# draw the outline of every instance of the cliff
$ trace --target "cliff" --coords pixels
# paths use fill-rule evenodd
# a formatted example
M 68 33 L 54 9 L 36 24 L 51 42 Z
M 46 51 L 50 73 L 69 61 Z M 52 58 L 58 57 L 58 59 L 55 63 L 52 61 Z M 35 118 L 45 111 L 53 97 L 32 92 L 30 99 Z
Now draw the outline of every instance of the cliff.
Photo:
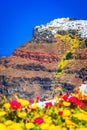
M 63 18 L 59 19 L 56 19 L 45 25 L 37 26 L 36 26 L 33 31 L 33 38 L 18 48 L 14 50 L 14 53 L 9 57 L 8 58 L 4 57 L 0 58 L 0 93 L 3 94 L 7 95 L 8 97 L 13 95 L 14 93 L 18 93 L 19 97 L 26 98 L 33 98 L 38 95 L 43 98 L 53 98 L 53 96 L 59 93 L 59 88 L 62 87 L 63 91 L 64 92 L 73 91 L 76 87 L 80 86 L 83 80 L 87 80 L 87 21 L 85 20 L 75 20 L 67 18 Z

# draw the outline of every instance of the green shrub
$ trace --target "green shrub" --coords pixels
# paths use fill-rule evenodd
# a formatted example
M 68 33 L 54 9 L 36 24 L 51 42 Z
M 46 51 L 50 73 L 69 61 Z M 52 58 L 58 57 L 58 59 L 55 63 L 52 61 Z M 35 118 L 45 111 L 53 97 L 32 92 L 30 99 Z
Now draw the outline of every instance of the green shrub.
M 60 73 L 62 72 L 62 69 L 60 67 L 57 72 Z
M 66 56 L 66 60 L 68 60 L 72 58 L 72 52 L 68 52 Z

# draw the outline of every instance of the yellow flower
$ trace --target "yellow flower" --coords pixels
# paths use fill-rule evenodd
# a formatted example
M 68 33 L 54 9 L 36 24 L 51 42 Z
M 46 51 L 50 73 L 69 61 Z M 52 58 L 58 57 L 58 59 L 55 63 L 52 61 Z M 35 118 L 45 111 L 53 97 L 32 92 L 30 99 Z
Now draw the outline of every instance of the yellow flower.
M 6 126 L 8 126 L 12 124 L 14 122 L 10 120 L 6 120 L 5 123 Z
M 10 108 L 10 104 L 9 103 L 5 103 L 4 106 L 4 108 L 9 109 Z
M 20 126 L 22 125 L 18 123 L 14 123 L 6 128 L 8 129 L 6 130 L 23 130 L 22 126 Z
M 26 129 L 30 130 L 30 129 L 34 128 L 34 124 L 32 123 L 26 123 L 25 125 Z
M 0 124 L 0 130 L 7 130 L 5 125 L 1 123 Z
M 69 128 L 69 130 L 75 130 L 75 128 Z
M 77 126 L 78 128 L 78 125 L 71 121 L 72 120 L 66 119 L 65 122 L 68 127 L 69 128 L 73 128 L 71 127 Z
M 83 110 L 80 108 L 79 108 L 81 112 L 87 115 L 87 112 Z
M 47 129 L 51 126 L 50 125 L 46 123 L 42 123 L 40 126 L 41 130 L 49 130 Z M 51 130 L 52 130 L 52 129 L 51 128 Z
M 75 130 L 87 130 L 87 128 L 78 128 Z
M 50 117 L 46 118 L 44 116 L 44 122 L 50 124 L 52 123 L 52 121 Z
M 35 109 L 39 108 L 38 107 L 38 106 L 35 102 L 33 105 L 32 103 L 32 108 Z
M 18 117 L 23 118 L 25 118 L 27 115 L 27 113 L 23 111 L 24 112 L 19 112 L 17 113 Z
M 74 113 L 76 111 L 73 109 L 71 109 L 71 112 Z
M 63 126 L 61 130 L 66 130 L 68 129 L 64 127 Z
M 17 101 L 21 103 L 22 107 L 24 107 L 29 105 L 29 101 L 24 99 L 17 99 Z
M 49 128 L 49 130 L 56 130 L 56 126 L 52 124 L 51 124 Z
M 62 130 L 62 126 L 61 125 L 57 125 L 59 126 L 56 126 L 55 130 Z
M 87 115 L 86 115 L 82 113 L 76 113 L 78 114 L 73 114 L 73 117 L 77 118 L 78 120 L 82 120 L 87 121 Z
M 63 105 L 66 106 L 70 106 L 70 102 L 64 101 L 63 100 Z
M 71 110 L 65 109 L 63 111 L 63 116 L 65 117 L 70 116 L 71 112 L 69 111 Z
M 6 112 L 4 111 L 0 111 L 0 117 L 6 115 Z

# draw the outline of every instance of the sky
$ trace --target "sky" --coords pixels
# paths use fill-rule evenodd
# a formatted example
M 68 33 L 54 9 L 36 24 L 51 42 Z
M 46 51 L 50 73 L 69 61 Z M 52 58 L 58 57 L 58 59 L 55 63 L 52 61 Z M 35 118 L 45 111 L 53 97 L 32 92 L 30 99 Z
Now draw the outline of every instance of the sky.
M 31 39 L 33 35 L 33 28 L 36 26 L 43 24 L 45 24 L 57 18 L 68 17 L 72 18 L 81 19 L 87 20 L 87 0 L 0 0 L 0 57 L 3 56 L 9 56 L 13 53 L 15 49 L 22 45 L 24 43 Z

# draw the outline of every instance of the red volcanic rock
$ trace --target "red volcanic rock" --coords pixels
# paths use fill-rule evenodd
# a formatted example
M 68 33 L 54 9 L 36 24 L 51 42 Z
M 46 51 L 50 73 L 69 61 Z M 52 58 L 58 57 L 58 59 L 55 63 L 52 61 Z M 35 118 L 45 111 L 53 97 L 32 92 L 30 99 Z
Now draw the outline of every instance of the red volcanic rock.
M 43 62 L 50 62 L 48 63 L 53 62 L 58 62 L 59 60 L 58 55 L 56 54 L 50 54 L 52 55 L 48 54 L 39 52 L 35 52 L 29 51 L 31 52 L 27 52 L 20 50 L 16 49 L 13 54 L 15 56 L 19 56 L 23 58 L 27 58 L 33 60 L 35 60 Z

